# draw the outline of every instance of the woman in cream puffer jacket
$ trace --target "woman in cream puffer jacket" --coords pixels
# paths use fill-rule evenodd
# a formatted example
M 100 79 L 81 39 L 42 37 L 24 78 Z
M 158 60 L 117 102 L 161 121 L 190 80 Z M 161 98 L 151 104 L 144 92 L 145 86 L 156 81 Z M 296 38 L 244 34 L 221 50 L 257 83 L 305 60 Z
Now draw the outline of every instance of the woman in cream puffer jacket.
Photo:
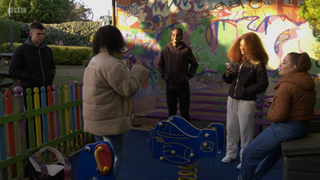
M 85 70 L 83 80 L 83 105 L 84 131 L 95 135 L 96 141 L 107 141 L 112 145 L 115 156 L 114 173 L 116 179 L 117 177 L 123 154 L 123 134 L 128 132 L 130 129 L 130 119 L 132 107 L 131 97 L 137 94 L 148 71 L 142 66 L 135 63 L 130 72 L 122 61 L 122 55 L 121 50 L 124 46 L 124 40 L 121 33 L 116 27 L 108 25 L 100 28 L 95 35 L 93 45 L 93 57 Z

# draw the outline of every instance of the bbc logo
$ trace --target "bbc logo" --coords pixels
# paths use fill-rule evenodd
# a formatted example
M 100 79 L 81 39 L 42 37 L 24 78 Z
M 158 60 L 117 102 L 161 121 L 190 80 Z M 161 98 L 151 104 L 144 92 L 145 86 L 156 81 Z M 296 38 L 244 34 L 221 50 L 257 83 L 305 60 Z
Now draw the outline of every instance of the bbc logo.
M 27 12 L 27 8 L 25 7 L 14 7 L 16 8 L 11 8 L 9 9 L 8 7 L 8 13 L 12 14 L 13 13 L 26 13 Z

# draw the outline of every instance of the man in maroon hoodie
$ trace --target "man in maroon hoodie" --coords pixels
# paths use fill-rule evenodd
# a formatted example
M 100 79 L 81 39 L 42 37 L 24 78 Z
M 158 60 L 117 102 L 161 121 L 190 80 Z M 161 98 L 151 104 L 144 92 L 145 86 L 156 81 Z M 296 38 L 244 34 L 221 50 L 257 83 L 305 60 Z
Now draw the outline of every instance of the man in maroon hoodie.
M 189 121 L 190 93 L 189 83 L 189 79 L 194 76 L 199 65 L 192 52 L 191 48 L 186 45 L 182 40 L 183 35 L 183 31 L 179 28 L 172 28 L 170 36 L 171 42 L 166 45 L 162 50 L 160 59 L 158 65 L 158 69 L 162 77 L 166 83 L 166 97 L 169 117 L 177 114 L 177 104 L 179 99 L 181 117 Z M 189 69 L 189 64 L 191 65 Z

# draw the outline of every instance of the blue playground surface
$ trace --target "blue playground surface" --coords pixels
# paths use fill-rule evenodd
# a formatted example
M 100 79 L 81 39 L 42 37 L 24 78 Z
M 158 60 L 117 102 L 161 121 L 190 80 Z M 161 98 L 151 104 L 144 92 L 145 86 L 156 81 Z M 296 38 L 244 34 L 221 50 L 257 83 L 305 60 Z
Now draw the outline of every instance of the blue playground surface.
M 124 135 L 124 155 L 119 175 L 117 180 L 175 180 L 184 176 L 177 173 L 182 170 L 179 165 L 195 165 L 194 161 L 197 162 L 196 172 L 197 180 L 236 180 L 239 173 L 239 171 L 236 167 L 240 162 L 239 158 L 228 164 L 220 163 L 225 154 L 224 140 L 223 142 L 220 137 L 224 137 L 223 125 L 214 123 L 209 125 L 210 128 L 202 129 L 198 129 L 189 124 L 188 122 L 179 120 L 179 118 L 174 118 L 167 121 L 161 121 L 152 130 L 134 128 L 128 133 Z M 82 153 L 85 153 L 85 159 L 79 160 L 81 152 L 70 158 L 72 166 L 72 180 L 78 180 L 87 179 L 84 174 L 96 173 L 89 168 L 96 166 L 94 156 L 87 153 L 83 149 Z M 282 180 L 283 158 L 281 158 L 275 166 L 262 180 Z M 187 166 L 187 173 L 194 172 L 193 167 Z M 87 145 L 92 149 L 99 143 Z M 78 174 L 78 165 L 82 171 Z M 99 178 L 102 180 L 110 178 Z M 88 173 L 83 173 L 84 170 Z M 193 177 L 194 175 L 189 176 Z

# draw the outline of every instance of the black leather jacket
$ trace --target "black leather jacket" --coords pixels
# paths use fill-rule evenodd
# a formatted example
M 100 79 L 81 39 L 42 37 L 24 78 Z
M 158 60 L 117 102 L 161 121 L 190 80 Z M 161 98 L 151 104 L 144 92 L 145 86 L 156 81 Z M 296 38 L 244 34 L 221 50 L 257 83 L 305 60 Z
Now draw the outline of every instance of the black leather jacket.
M 230 64 L 234 71 L 234 74 L 230 75 L 229 79 L 227 78 L 225 73 L 222 78 L 226 83 L 231 84 L 229 88 L 228 95 L 233 98 L 235 99 L 248 100 L 256 100 L 256 95 L 266 90 L 269 84 L 268 78 L 265 65 L 260 63 L 253 63 L 248 60 L 242 64 L 241 70 L 240 68 L 240 64 L 237 62 L 233 62 Z

